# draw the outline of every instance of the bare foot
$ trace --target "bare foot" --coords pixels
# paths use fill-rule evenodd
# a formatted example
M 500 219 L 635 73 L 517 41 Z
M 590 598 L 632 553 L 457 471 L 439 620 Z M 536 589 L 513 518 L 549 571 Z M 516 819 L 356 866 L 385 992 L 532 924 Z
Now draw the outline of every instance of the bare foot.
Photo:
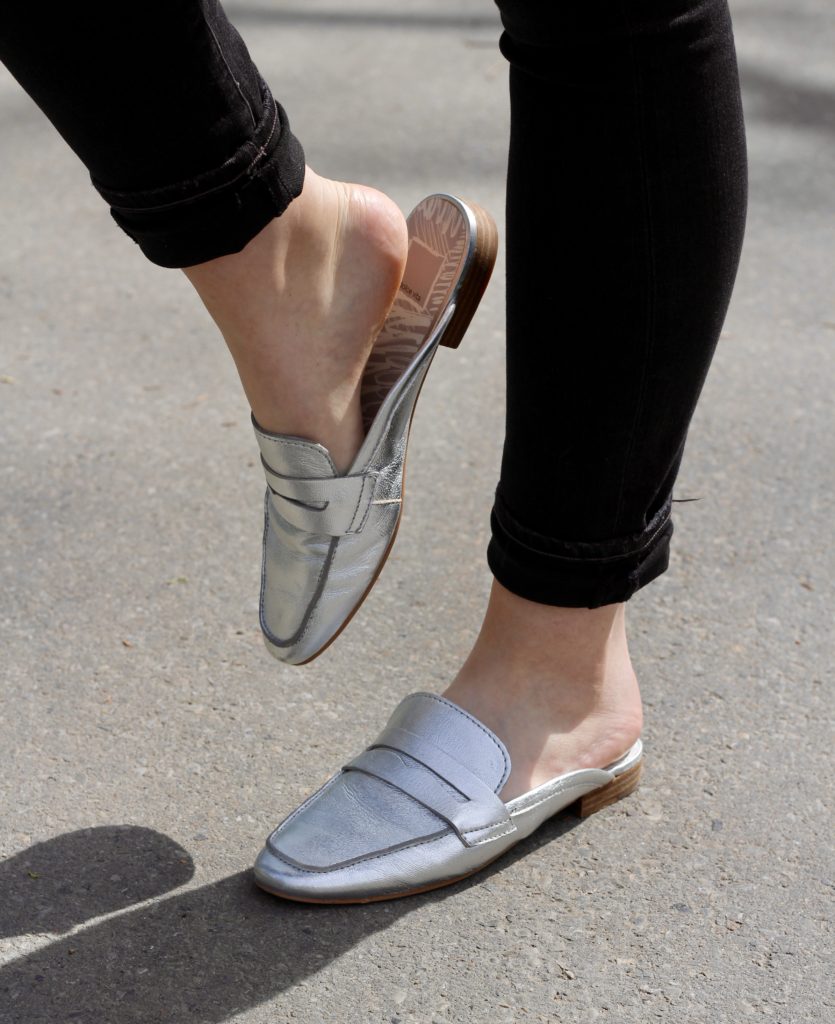
M 495 732 L 508 748 L 513 771 L 499 795 L 505 802 L 565 772 L 586 767 L 602 768 L 626 752 L 640 735 L 642 727 L 642 705 L 637 679 L 631 664 L 626 641 L 624 604 L 614 604 L 595 609 L 558 608 L 527 601 L 494 582 L 485 620 L 473 650 L 458 675 L 442 695 L 467 710 Z
M 255 418 L 265 430 L 309 438 L 327 446 L 340 473 L 348 468 L 363 438 L 360 404 L 360 378 L 374 341 L 395 298 L 404 271 L 407 251 L 407 232 L 404 215 L 390 199 L 372 188 L 324 179 L 307 168 L 303 192 L 282 215 L 269 223 L 241 252 L 184 269 L 220 329 L 234 359 Z

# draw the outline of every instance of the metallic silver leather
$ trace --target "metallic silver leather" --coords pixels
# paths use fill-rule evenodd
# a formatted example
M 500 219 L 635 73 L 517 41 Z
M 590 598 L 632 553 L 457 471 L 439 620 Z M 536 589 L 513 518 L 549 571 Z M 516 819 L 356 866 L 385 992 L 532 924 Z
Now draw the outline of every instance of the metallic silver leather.
M 277 826 L 255 863 L 255 876 L 262 888 L 291 898 L 329 901 L 392 897 L 470 873 L 491 861 L 534 831 L 541 823 L 582 796 L 601 787 L 640 761 L 643 749 L 640 739 L 615 762 L 602 769 L 582 769 L 565 773 L 503 804 L 498 795 L 510 774 L 510 757 L 502 741 L 475 717 L 440 695 L 419 691 L 403 699 L 373 743 L 350 761 Z
M 267 647 L 278 659 L 294 665 L 310 659 L 332 638 L 352 612 L 375 577 L 392 539 L 401 511 L 403 470 L 409 427 L 419 390 L 455 306 L 451 302 L 404 374 L 392 388 L 378 412 L 348 473 L 340 477 L 325 447 L 309 440 L 266 432 L 253 421 L 267 481 L 260 604 L 260 623 Z
M 472 210 L 453 197 L 440 194 L 424 202 L 439 204 L 458 223 L 463 246 L 447 270 L 450 282 L 439 311 L 429 313 L 417 337 L 414 355 L 386 393 L 376 386 L 363 393 L 364 420 L 371 419 L 363 443 L 348 471 L 340 477 L 326 448 L 306 438 L 269 433 L 253 422 L 267 482 L 260 601 L 260 622 L 267 649 L 278 659 L 293 665 L 308 661 L 333 639 L 364 597 L 388 553 L 401 513 L 403 470 L 411 418 L 424 377 L 454 313 L 461 289 L 475 258 L 476 221 Z

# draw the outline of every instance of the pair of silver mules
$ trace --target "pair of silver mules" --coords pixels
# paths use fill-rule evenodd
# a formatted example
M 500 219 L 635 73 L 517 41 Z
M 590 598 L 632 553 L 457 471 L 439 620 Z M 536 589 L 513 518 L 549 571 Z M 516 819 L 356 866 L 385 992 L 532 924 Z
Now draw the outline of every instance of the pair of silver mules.
M 299 666 L 318 656 L 343 630 L 370 591 L 391 550 L 401 517 L 407 444 L 415 406 L 427 372 L 439 346 L 458 346 L 486 287 L 497 255 L 497 232 L 489 213 L 454 197 L 438 193 L 422 201 L 408 218 L 409 250 L 403 282 L 364 371 L 361 397 L 366 436 L 349 470 L 340 476 L 326 448 L 308 439 L 265 432 L 253 421 L 266 480 L 260 620 L 267 649 L 281 661 Z M 275 828 L 255 864 L 255 879 L 263 889 L 285 898 L 320 903 L 365 902 L 404 896 L 449 884 L 481 869 L 536 829 L 546 819 L 572 804 L 583 816 L 629 793 L 639 784 L 642 750 L 640 739 L 610 766 L 566 773 L 506 803 L 498 796 L 510 773 L 510 757 L 500 738 L 466 711 L 440 695 L 418 692 L 403 699 L 376 740 L 335 774 Z

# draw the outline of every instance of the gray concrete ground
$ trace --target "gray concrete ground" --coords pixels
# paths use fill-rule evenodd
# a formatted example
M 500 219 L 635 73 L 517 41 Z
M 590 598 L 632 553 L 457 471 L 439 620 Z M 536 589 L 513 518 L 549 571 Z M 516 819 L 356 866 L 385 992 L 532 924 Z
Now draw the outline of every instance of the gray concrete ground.
M 445 891 L 393 903 L 335 909 L 291 905 L 257 892 L 247 872 L 267 830 L 375 733 L 402 694 L 442 687 L 469 648 L 490 582 L 483 555 L 501 442 L 502 266 L 460 351 L 441 353 L 425 388 L 412 437 L 408 506 L 395 553 L 363 611 L 336 645 L 308 669 L 282 668 L 262 651 L 256 615 L 262 483 L 245 407 L 227 354 L 181 275 L 151 266 L 116 228 L 71 153 L 7 74 L 0 75 L 0 409 L 1 693 L 0 728 L 0 1019 L 11 1024 L 212 1024 L 216 1022 L 685 1021 L 831 1021 L 832 773 L 832 447 L 835 89 L 831 12 L 825 0 L 733 0 L 751 156 L 750 224 L 733 304 L 693 428 L 676 496 L 702 499 L 679 505 L 672 570 L 629 604 L 634 652 L 646 702 L 646 779 L 636 795 L 591 819 L 557 818 L 480 876 Z M 501 213 L 507 108 L 504 63 L 495 46 L 498 20 L 488 0 L 326 0 L 296 4 L 252 0 L 228 5 L 320 172 L 381 185 L 406 207 L 431 190 L 461 191 Z

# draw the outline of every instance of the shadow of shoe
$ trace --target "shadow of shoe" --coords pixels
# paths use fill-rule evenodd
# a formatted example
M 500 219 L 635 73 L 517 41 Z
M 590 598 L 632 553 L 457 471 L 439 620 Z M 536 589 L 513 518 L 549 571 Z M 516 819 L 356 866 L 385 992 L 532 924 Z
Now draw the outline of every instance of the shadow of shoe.
M 194 873 L 193 859 L 183 848 L 166 836 L 147 828 L 126 825 L 89 828 L 58 836 L 33 846 L 0 863 L 0 938 L 35 933 L 64 933 L 87 920 L 134 905 L 177 888 L 191 879 Z
M 298 903 L 267 895 L 255 886 L 251 869 L 114 916 L 17 958 L 0 968 L 0 1020 L 14 1024 L 51 1024 L 60 1020 L 82 1024 L 220 1024 L 293 988 L 372 935 L 386 930 L 403 916 L 429 903 L 459 896 L 471 886 L 489 882 L 527 854 L 562 836 L 579 824 L 578 818 L 567 815 L 549 822 L 477 875 L 444 889 L 390 902 L 337 906 Z

